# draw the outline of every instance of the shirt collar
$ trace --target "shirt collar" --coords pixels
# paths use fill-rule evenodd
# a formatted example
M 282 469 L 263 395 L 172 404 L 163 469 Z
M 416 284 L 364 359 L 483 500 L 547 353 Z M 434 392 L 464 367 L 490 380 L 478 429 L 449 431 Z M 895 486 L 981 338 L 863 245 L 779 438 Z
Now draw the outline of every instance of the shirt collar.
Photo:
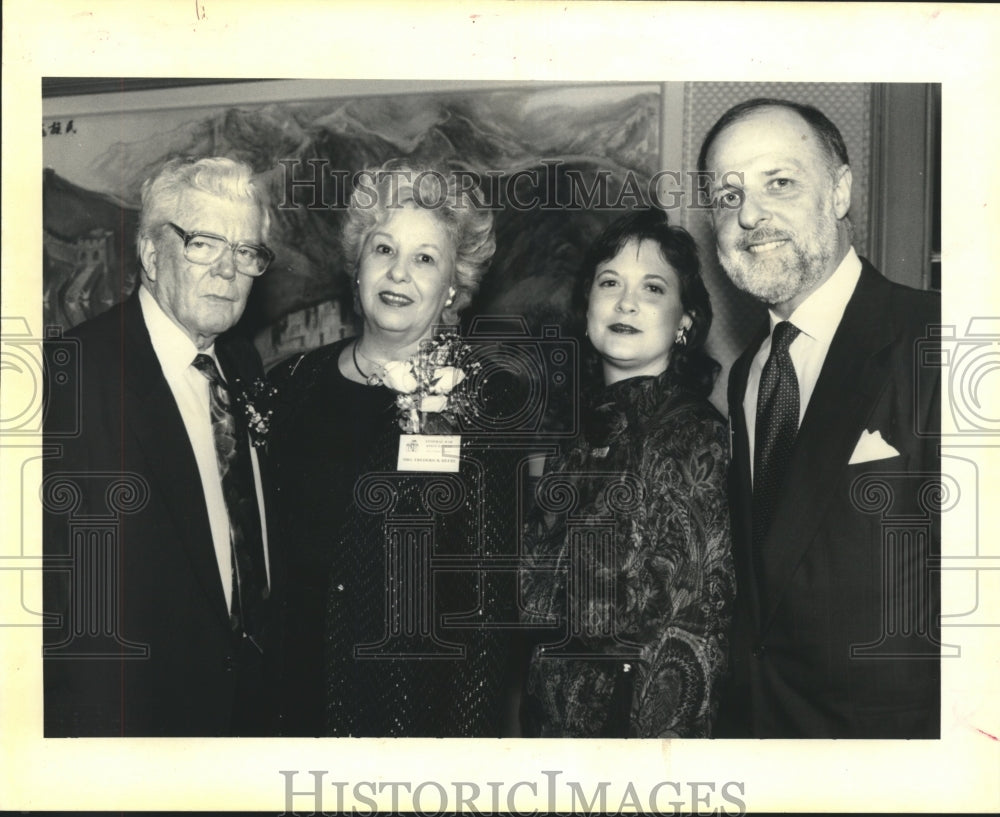
M 206 354 L 215 359 L 214 343 L 207 350 L 199 350 L 193 342 L 165 313 L 152 294 L 143 284 L 139 287 L 139 302 L 154 351 L 166 376 L 183 374 L 199 353 Z
M 830 344 L 860 277 L 862 265 L 853 247 L 851 247 L 832 276 L 807 297 L 788 318 L 802 333 L 826 345 Z M 770 318 L 770 326 L 772 333 L 776 324 L 784 319 L 769 310 Z

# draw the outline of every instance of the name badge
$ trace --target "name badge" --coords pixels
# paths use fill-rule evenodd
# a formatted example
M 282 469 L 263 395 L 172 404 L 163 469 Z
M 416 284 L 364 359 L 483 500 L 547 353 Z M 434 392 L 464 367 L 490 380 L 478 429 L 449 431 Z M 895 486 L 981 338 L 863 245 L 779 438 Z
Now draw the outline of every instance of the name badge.
M 459 469 L 461 440 L 461 435 L 438 435 L 404 434 L 400 438 L 397 470 L 402 471 L 425 471 L 458 473 Z

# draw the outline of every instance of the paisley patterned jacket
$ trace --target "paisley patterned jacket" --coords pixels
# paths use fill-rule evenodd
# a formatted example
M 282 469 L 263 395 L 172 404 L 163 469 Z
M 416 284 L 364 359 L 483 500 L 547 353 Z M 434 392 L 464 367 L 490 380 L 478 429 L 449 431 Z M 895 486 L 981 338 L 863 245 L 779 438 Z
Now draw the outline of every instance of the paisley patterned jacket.
M 726 485 L 728 445 L 725 421 L 709 403 L 683 387 L 669 371 L 657 377 L 637 377 L 615 383 L 600 392 L 584 418 L 583 431 L 539 481 L 525 531 L 525 558 L 522 573 L 522 619 L 548 633 L 533 650 L 521 714 L 525 734 L 547 737 L 710 737 L 718 684 L 727 666 L 727 635 L 735 591 Z

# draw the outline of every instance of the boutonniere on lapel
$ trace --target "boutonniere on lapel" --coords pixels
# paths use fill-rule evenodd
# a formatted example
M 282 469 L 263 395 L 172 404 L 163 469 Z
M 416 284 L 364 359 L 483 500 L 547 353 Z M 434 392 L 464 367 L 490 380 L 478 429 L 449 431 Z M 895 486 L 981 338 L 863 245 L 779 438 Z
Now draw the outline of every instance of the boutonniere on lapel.
M 274 413 L 272 406 L 274 399 L 277 394 L 277 389 L 262 378 L 257 378 L 247 386 L 237 377 L 234 381 L 234 393 L 239 412 L 246 422 L 252 444 L 258 448 L 266 446 L 272 417 Z

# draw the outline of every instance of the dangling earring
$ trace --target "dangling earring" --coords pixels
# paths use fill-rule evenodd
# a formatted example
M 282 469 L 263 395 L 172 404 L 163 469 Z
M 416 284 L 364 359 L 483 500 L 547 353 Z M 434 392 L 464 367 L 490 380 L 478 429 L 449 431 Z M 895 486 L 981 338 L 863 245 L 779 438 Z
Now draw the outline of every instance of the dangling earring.
M 675 345 L 686 346 L 687 342 L 687 334 L 688 330 L 687 327 L 682 326 L 678 328 L 678 329 L 675 335 Z
M 449 294 L 448 298 L 445 302 L 444 306 L 447 307 L 451 306 L 453 302 L 456 290 L 452 287 L 449 290 Z

